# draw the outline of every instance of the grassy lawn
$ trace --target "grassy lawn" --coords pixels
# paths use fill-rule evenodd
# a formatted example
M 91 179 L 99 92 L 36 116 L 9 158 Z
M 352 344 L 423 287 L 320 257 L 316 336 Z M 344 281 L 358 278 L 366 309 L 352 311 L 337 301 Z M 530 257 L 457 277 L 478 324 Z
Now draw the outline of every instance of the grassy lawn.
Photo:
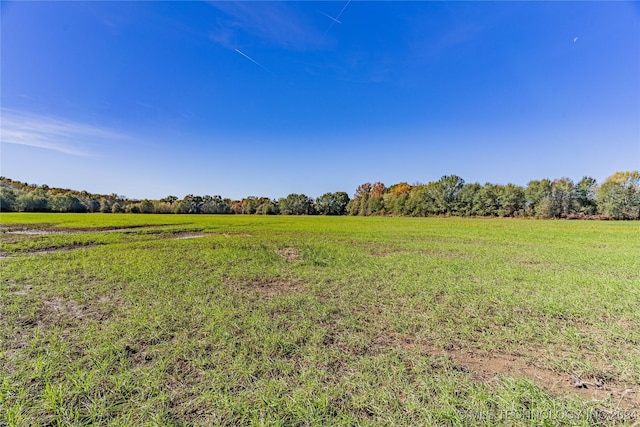
M 640 423 L 640 226 L 639 222 L 502 220 L 498 219 L 220 216 L 73 214 L 2 214 L 0 218 L 0 425 L 373 425 L 632 425 Z

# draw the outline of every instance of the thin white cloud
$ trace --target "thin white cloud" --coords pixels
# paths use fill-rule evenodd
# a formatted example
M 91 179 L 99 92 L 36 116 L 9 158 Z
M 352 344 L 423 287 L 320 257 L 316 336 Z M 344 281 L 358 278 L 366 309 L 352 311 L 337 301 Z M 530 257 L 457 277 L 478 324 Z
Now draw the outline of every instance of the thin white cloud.
M 98 143 L 116 140 L 130 139 L 130 137 L 107 128 L 46 116 L 31 113 L 17 110 L 2 108 L 0 115 L 0 141 L 4 143 L 29 146 L 56 151 L 77 156 L 89 156 L 93 154 L 91 148 Z
M 237 47 L 236 43 L 247 35 L 253 38 L 257 37 L 264 43 L 271 44 L 290 49 L 301 50 L 318 47 L 321 41 L 321 35 L 314 26 L 310 24 L 307 17 L 291 5 L 284 2 L 212 2 L 211 4 L 226 15 L 226 19 L 218 21 L 216 30 L 210 32 L 210 39 L 226 47 Z

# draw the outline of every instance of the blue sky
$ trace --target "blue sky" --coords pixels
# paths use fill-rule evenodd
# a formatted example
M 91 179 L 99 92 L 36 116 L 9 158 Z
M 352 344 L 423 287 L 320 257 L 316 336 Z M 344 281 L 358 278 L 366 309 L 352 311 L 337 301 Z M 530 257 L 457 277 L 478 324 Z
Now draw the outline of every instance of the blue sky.
M 315 197 L 332 190 L 352 193 L 361 182 L 429 182 L 454 173 L 469 182 L 526 184 L 531 179 L 592 176 L 600 182 L 614 171 L 640 169 L 640 2 L 367 2 L 363 1 L 315 2 L 15 2 L 1 1 L 1 175 L 22 181 L 100 193 L 115 193 L 134 198 L 215 194 L 236 199 L 251 195 L 279 198 L 295 192 Z

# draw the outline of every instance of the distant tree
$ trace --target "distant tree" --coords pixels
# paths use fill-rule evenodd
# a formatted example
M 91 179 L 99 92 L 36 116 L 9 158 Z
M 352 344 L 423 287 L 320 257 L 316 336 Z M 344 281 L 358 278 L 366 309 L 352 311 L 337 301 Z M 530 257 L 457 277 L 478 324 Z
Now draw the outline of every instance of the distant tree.
M 273 201 L 267 198 L 262 198 L 262 203 L 256 208 L 256 213 L 262 215 L 275 215 L 279 213 L 278 204 Z
M 381 182 L 377 182 L 372 185 L 369 195 L 369 198 L 365 208 L 365 215 L 376 215 L 385 213 L 384 206 L 384 201 L 383 197 L 385 193 L 386 189 L 385 185 Z
M 536 213 L 539 216 L 547 218 L 558 218 L 565 217 L 573 212 L 575 201 L 574 183 L 568 178 L 560 178 L 551 182 L 550 189 L 545 198 L 540 201 L 537 206 Z
M 105 213 L 111 213 L 112 211 L 112 205 L 110 201 L 106 198 L 104 197 L 100 199 L 100 212 Z
M 13 189 L 2 187 L 0 190 L 0 211 L 7 212 L 18 210 L 18 208 L 16 205 L 16 194 Z
M 75 196 L 70 193 L 65 193 L 63 194 L 58 194 L 51 197 L 49 201 L 49 206 L 52 211 L 59 212 L 87 212 L 87 207 L 81 202 L 79 198 Z
M 175 213 L 175 207 L 171 204 L 167 202 L 158 201 L 154 201 L 152 202 L 153 206 L 153 213 L 160 214 L 171 214 Z
M 613 219 L 640 219 L 640 172 L 636 170 L 627 172 L 618 172 L 607 178 L 597 191 L 598 205 L 601 213 Z
M 501 188 L 498 197 L 498 202 L 499 206 L 498 211 L 498 216 L 509 217 L 513 217 L 523 212 L 526 198 L 525 195 L 525 191 L 522 187 L 509 183 Z
M 225 214 L 232 213 L 231 206 L 231 201 L 228 199 L 223 199 L 218 195 L 213 196 L 205 195 L 203 198 L 203 203 L 201 209 L 201 213 L 212 214 Z
M 169 195 L 159 200 L 160 202 L 164 202 L 169 204 L 171 205 L 177 201 L 178 201 L 178 197 L 177 197 L 173 195 Z
M 541 180 L 534 180 L 529 182 L 525 190 L 526 206 L 528 213 L 535 216 L 542 216 L 545 209 L 541 209 L 540 203 L 549 198 L 551 194 L 551 181 L 548 179 L 543 179 Z
M 49 211 L 48 199 L 45 193 L 36 190 L 24 193 L 17 197 L 15 205 L 16 205 L 18 211 L 23 212 L 45 212 Z
M 437 182 L 435 198 L 441 214 L 442 213 L 449 215 L 455 213 L 457 210 L 457 198 L 464 185 L 465 181 L 460 177 L 456 175 L 445 175 Z
M 250 196 L 245 198 L 241 201 L 242 213 L 245 214 L 255 214 L 258 208 L 263 202 L 262 198 L 254 196 Z
M 356 191 L 353 198 L 349 204 L 349 215 L 360 215 L 365 216 L 368 212 L 368 202 L 370 197 L 370 193 L 372 188 L 372 183 L 367 182 L 357 187 Z
M 442 188 L 440 184 L 431 181 L 430 183 L 413 186 L 411 190 L 407 204 L 407 211 L 410 216 L 426 216 L 441 214 L 437 199 L 442 193 Z
M 141 213 L 154 213 L 155 210 L 154 205 L 150 200 L 146 199 L 139 203 L 140 214 Z
M 126 213 L 134 213 L 136 214 L 141 213 L 140 206 L 138 203 L 133 203 L 135 204 L 131 204 L 127 205 L 125 209 Z
M 117 202 L 115 202 L 112 204 L 111 211 L 113 213 L 119 213 L 123 212 L 123 208 L 121 204 Z
M 313 206 L 313 199 L 303 194 L 289 194 L 286 198 L 282 198 L 278 200 L 278 206 L 280 213 L 287 215 L 308 215 L 314 213 Z
M 595 192 L 596 188 L 596 180 L 593 178 L 585 176 L 575 185 L 575 194 L 578 212 L 587 215 L 594 215 L 597 211 L 597 204 Z
M 183 200 L 182 200 L 187 211 L 182 213 L 197 214 L 201 213 L 201 209 L 204 202 L 203 198 L 200 196 L 195 196 L 191 194 L 185 196 Z
M 502 189 L 500 185 L 490 183 L 486 183 L 474 194 L 474 209 L 477 215 L 484 216 L 499 216 L 501 209 L 501 203 L 500 198 L 502 193 Z
M 385 212 L 392 215 L 407 215 L 407 203 L 412 188 L 413 187 L 405 182 L 400 182 L 402 183 L 395 184 L 388 188 L 383 197 Z
M 323 215 L 344 215 L 346 212 L 347 206 L 349 202 L 349 195 L 345 192 L 335 192 L 333 193 L 326 193 L 324 194 L 316 200 L 316 205 L 318 212 Z
M 235 214 L 241 214 L 242 212 L 242 202 L 237 200 L 235 200 L 231 202 L 231 212 Z
M 473 216 L 480 215 L 475 203 L 476 195 L 483 187 L 478 183 L 466 183 L 463 187 L 458 194 L 458 214 L 462 216 Z

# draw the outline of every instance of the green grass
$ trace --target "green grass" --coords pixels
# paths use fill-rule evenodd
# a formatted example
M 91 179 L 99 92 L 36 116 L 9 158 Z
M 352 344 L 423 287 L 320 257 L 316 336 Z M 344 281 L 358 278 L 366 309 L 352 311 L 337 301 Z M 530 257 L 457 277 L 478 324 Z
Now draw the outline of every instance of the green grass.
M 73 214 L 2 214 L 0 220 L 4 230 L 58 230 L 52 234 L 0 234 L 0 425 L 445 425 L 634 425 L 640 412 L 640 231 L 639 222 L 603 222 L 417 218 L 296 217 Z M 604 389 L 578 390 L 570 386 L 572 375 L 588 382 L 605 381 Z M 532 373 L 520 375 L 496 365 L 507 359 Z

